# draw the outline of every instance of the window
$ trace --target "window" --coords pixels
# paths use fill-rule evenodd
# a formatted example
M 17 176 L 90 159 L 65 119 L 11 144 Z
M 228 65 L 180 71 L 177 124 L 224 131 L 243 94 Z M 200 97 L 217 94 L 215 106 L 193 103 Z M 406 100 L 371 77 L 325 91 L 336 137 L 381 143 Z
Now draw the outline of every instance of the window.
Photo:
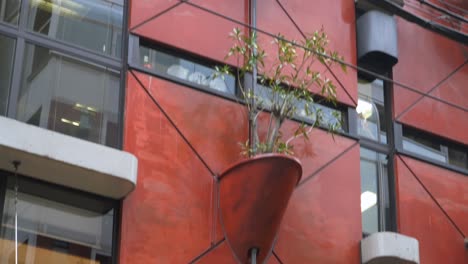
M 18 200 L 16 208 L 18 227 L 18 263 L 88 263 L 111 264 L 113 259 L 113 244 L 115 240 L 114 232 L 115 228 L 116 205 L 115 201 L 48 184 L 23 177 L 19 177 L 18 182 L 19 191 L 17 196 Z M 13 176 L 7 176 L 6 188 L 0 191 L 0 201 L 4 201 L 0 206 L 1 219 L 0 236 L 0 264 L 14 263 L 15 259 L 15 193 L 14 188 L 15 180 Z
M 390 87 L 383 81 L 379 79 L 372 81 L 368 81 L 360 79 L 358 85 L 358 104 L 356 108 L 357 117 L 357 133 L 360 138 L 361 148 L 361 159 L 360 163 L 361 177 L 361 203 L 362 223 L 363 237 L 375 232 L 386 231 L 395 231 L 396 227 L 393 201 L 394 197 L 392 193 L 393 187 L 393 161 L 392 146 L 388 146 L 387 136 L 393 136 L 391 110 L 391 105 L 388 99 L 392 97 Z
M 461 144 L 448 141 L 428 134 L 428 133 L 404 126 L 403 129 L 403 143 L 402 141 L 403 150 L 413 154 L 418 155 L 433 161 L 440 163 L 454 166 L 463 169 L 468 169 L 468 148 Z
M 189 84 L 228 94 L 235 95 L 235 78 L 227 75 L 221 76 L 215 76 L 215 72 L 214 67 L 197 63 L 192 60 L 180 57 L 163 50 L 151 48 L 150 45 L 142 44 L 139 49 L 139 59 L 138 66 L 154 73 L 159 74 L 172 79 L 185 82 Z
M 358 103 L 356 110 L 358 114 L 358 134 L 363 137 L 382 143 L 387 143 L 386 132 L 387 131 L 385 119 L 384 87 L 384 82 L 378 79 L 372 82 L 368 82 L 363 80 L 359 80 L 358 85 L 358 92 L 359 96 Z
M 340 129 L 337 131 L 344 132 L 347 130 L 345 115 L 344 111 L 339 110 L 317 103 L 310 105 L 306 106 L 305 101 L 298 100 L 295 104 L 297 109 L 296 110 L 296 118 L 300 119 L 306 122 L 311 124 L 315 123 L 317 119 L 317 115 L 311 115 L 306 113 L 315 113 L 319 112 L 320 124 L 323 127 L 327 128 L 331 126 L 335 126 L 335 128 L 337 123 Z M 269 110 L 273 101 L 271 89 L 258 83 L 255 90 L 255 94 L 258 98 L 259 107 L 265 109 Z M 308 107 L 308 111 L 306 111 L 306 107 Z
M 216 63 L 199 63 L 200 60 L 189 54 L 185 54 L 159 46 L 155 43 L 131 34 L 130 39 L 130 46 L 131 48 L 129 56 L 130 66 L 139 70 L 151 73 L 159 76 L 163 78 L 170 79 L 197 88 L 202 88 L 203 90 L 214 91 L 219 95 L 224 96 L 232 100 L 243 96 L 237 88 L 235 76 L 227 75 L 218 76 L 215 70 Z M 333 125 L 340 132 L 344 132 L 348 131 L 347 117 L 347 112 L 343 106 L 331 107 L 323 104 L 315 103 L 307 107 L 312 112 L 320 112 L 320 126 L 327 128 Z M 271 103 L 271 89 L 258 83 L 255 92 L 258 97 L 259 108 L 268 110 Z M 316 123 L 317 116 L 307 115 L 305 102 L 299 100 L 296 102 L 297 112 L 295 118 L 310 124 Z M 247 83 L 243 85 L 252 85 Z
M 0 60 L 3 64 L 0 68 L 0 114 L 24 122 L 94 142 L 117 148 L 121 147 L 122 141 L 121 137 L 122 101 L 121 94 L 123 74 L 121 56 L 122 50 L 124 21 L 123 14 L 124 0 L 0 0 Z M 20 13 L 27 15 L 18 23 Z M 5 22 L 15 24 L 16 28 L 5 24 Z
M 29 8 L 28 27 L 32 30 L 52 38 L 75 44 L 90 50 L 116 57 L 121 57 L 123 9 L 123 0 L 31 0 Z
M 116 127 L 118 127 L 119 99 L 119 73 L 101 66 L 85 62 L 50 49 L 27 43 L 25 53 L 25 60 L 23 67 L 22 80 L 18 98 L 16 118 L 21 121 L 26 122 L 79 138 L 116 147 L 118 143 L 118 137 Z
M 366 235 L 383 230 L 387 230 L 390 221 L 388 217 L 390 213 L 390 202 L 388 190 L 388 179 L 387 156 L 365 148 L 361 148 L 361 159 L 360 163 L 361 177 L 361 200 L 362 226 L 363 234 Z
M 16 25 L 18 24 L 19 18 L 19 14 L 21 2 L 20 0 L 0 0 L 0 21 L 2 21 Z
M 4 36 L 0 35 L 0 62 L 2 62 L 2 66 L 0 68 L 0 115 L 5 115 L 7 108 L 7 103 L 9 94 L 11 79 L 12 74 L 13 62 L 15 51 L 15 40 Z

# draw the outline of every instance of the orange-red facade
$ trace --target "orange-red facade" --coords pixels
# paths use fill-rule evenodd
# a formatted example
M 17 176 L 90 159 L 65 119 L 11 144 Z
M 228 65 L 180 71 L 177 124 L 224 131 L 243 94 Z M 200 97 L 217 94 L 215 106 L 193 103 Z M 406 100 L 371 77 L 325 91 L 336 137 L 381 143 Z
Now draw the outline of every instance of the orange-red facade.
M 236 263 L 223 235 L 217 214 L 215 186 L 217 175 L 241 158 L 239 143 L 246 140 L 248 131 L 244 108 L 238 103 L 130 69 L 127 74 L 124 138 L 124 150 L 135 154 L 139 161 L 138 183 L 134 192 L 123 201 L 119 263 Z M 330 137 L 325 131 L 317 129 L 312 133 L 310 142 L 299 141 L 295 148 L 296 155 L 302 163 L 304 172 L 300 183 L 292 197 L 269 263 L 360 263 L 360 241 L 362 237 L 360 202 L 359 140 L 341 136 Z M 395 121 L 468 145 L 468 65 L 443 82 L 445 77 L 467 59 L 468 47 L 397 17 L 399 62 L 393 69 L 393 80 L 430 93 L 426 96 L 393 84 L 394 95 L 393 102 Z M 468 236 L 468 176 L 402 155 L 395 155 L 397 226 L 399 232 L 419 239 L 421 264 L 468 263 L 468 250 L 464 248 L 463 239 Z M 227 36 L 234 27 L 244 27 L 232 20 L 249 24 L 248 1 L 192 0 L 192 4 L 169 0 L 149 1 L 130 1 L 130 33 L 222 63 L 231 43 Z M 323 26 L 330 38 L 332 48 L 340 52 L 348 63 L 356 65 L 356 14 L 354 1 L 260 0 L 257 8 L 258 28 L 272 34 L 282 33 L 286 38 L 301 39 L 301 31 L 309 33 Z M 357 72 L 350 68 L 347 73 L 335 71 L 338 79 L 338 98 L 341 103 L 354 107 L 357 101 Z M 268 45 L 272 38 L 260 32 L 259 41 Z M 284 126 L 284 134 L 291 133 L 292 121 Z M 209 9 L 232 19 L 228 20 L 209 12 Z

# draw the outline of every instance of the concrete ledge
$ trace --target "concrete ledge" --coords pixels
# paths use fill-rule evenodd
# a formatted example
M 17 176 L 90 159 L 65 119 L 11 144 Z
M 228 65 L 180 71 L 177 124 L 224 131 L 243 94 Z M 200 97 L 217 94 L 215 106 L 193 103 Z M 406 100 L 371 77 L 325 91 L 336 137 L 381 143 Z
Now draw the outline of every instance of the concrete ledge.
M 30 177 L 76 189 L 116 199 L 123 198 L 135 188 L 137 179 L 137 159 L 132 154 L 41 128 L 23 123 L 12 119 L 0 117 L 0 170 L 13 171 L 12 161 L 17 160 L 21 161 L 19 173 Z
M 420 264 L 419 255 L 419 246 L 418 241 L 414 238 L 396 233 L 388 232 L 379 232 L 370 235 L 361 241 L 361 255 L 363 264 L 388 264 L 392 263 L 403 264 Z

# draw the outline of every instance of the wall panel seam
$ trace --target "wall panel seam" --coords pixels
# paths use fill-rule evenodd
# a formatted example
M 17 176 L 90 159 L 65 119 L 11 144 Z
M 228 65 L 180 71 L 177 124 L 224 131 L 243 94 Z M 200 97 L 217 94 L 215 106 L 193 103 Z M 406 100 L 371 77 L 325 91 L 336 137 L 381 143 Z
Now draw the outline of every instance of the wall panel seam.
M 463 238 L 467 237 L 466 236 L 449 215 L 443 208 L 441 205 L 424 184 L 422 181 L 404 160 L 403 158 L 398 155 L 398 157 L 402 162 L 425 191 L 434 202 L 437 206 L 442 212 L 462 237 Z
M 412 109 L 422 100 L 432 93 L 435 89 L 439 87 L 459 71 L 468 63 L 468 59 L 467 59 L 450 73 L 445 77 L 429 90 L 426 92 L 409 106 L 400 113 L 395 119 L 398 120 L 404 115 Z M 463 107 L 459 106 L 465 111 L 468 111 L 468 110 Z
M 359 142 L 357 141 L 347 148 L 342 152 L 323 165 L 311 174 L 303 179 L 298 185 L 296 188 L 298 188 L 305 184 L 306 182 L 312 178 L 317 174 L 323 170 L 350 151 L 352 149 L 357 146 L 359 146 Z
M 161 112 L 181 137 L 183 140 L 189 147 L 210 173 L 212 177 L 215 177 L 215 174 L 198 152 L 178 127 L 168 114 L 162 107 L 147 88 L 144 85 L 134 73 L 130 69 L 129 73 L 130 72 L 139 84 L 141 87 L 146 93 Z
M 161 16 L 174 9 L 184 3 L 185 2 L 181 1 L 177 3 L 156 14 L 134 26 L 131 29 L 130 27 L 130 32 L 132 32 L 136 30 L 136 29 L 153 20 Z
M 354 104 L 356 107 L 357 105 L 357 104 L 356 100 L 352 97 L 343 84 L 332 70 L 329 65 L 325 64 L 323 64 L 326 68 L 331 74 L 335 79 L 343 90 L 344 90 L 348 97 Z M 276 1 L 281 8 L 282 10 L 293 24 L 305 40 L 307 38 L 306 34 L 304 32 L 295 21 L 286 9 L 280 2 L 281 1 L 277 0 Z

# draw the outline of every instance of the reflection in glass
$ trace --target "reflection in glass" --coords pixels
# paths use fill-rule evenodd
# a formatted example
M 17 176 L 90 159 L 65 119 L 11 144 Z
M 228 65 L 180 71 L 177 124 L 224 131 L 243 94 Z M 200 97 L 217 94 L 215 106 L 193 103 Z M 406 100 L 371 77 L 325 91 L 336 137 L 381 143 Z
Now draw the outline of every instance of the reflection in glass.
M 317 119 L 318 115 L 320 119 L 320 125 L 327 127 L 333 126 L 339 128 L 338 131 L 344 132 L 344 126 L 345 122 L 343 112 L 320 104 L 315 103 L 308 106 L 308 111 L 305 110 L 306 106 L 303 100 L 296 103 L 298 117 L 303 118 L 310 123 L 314 123 Z M 311 115 L 309 115 L 306 113 L 315 113 Z
M 468 151 L 465 147 L 465 149 L 448 148 L 449 165 L 450 164 L 461 168 L 468 169 Z
M 30 4 L 28 20 L 28 25 L 30 29 L 52 38 L 75 44 L 94 51 L 116 57 L 121 57 L 121 53 L 123 8 L 123 0 L 30 0 Z
M 18 120 L 76 137 L 117 148 L 118 136 L 119 74 L 98 66 L 79 61 L 52 50 L 28 44 L 25 53 L 25 60 L 17 109 L 17 116 Z
M 235 93 L 235 78 L 227 75 L 215 77 L 215 69 L 177 57 L 161 51 L 149 48 L 144 46 L 140 46 L 140 66 L 154 72 L 168 75 L 172 77 L 212 89 L 222 92 L 234 95 Z
M 273 104 L 274 99 L 273 97 L 274 95 L 272 91 L 269 87 L 263 85 L 257 84 L 254 91 L 259 108 L 264 109 L 271 110 L 271 108 Z
M 18 24 L 20 10 L 21 2 L 20 0 L 0 0 L 0 21 L 2 21 L 16 25 Z
M 361 148 L 361 159 L 360 163 L 361 177 L 361 201 L 362 223 L 362 229 L 364 234 L 370 234 L 384 229 L 388 221 L 379 216 L 380 214 L 389 215 L 390 209 L 388 187 L 387 160 L 385 155 L 363 148 Z M 384 208 L 380 208 L 379 204 L 382 204 L 382 198 L 383 202 Z
M 436 149 L 429 147 L 428 146 L 413 139 L 409 138 L 405 138 L 403 141 L 403 148 L 408 151 L 422 155 L 429 158 L 440 162 L 447 163 L 447 157 L 446 153 L 445 152 L 444 154 L 440 148 Z
M 316 122 L 318 115 L 320 119 L 319 122 L 321 126 L 327 127 L 334 126 L 340 128 L 337 130 L 343 132 L 345 129 L 344 125 L 345 123 L 343 112 L 317 103 L 308 104 L 306 107 L 306 103 L 304 100 L 298 100 L 295 102 L 296 112 L 296 117 L 304 119 L 308 123 L 312 124 Z M 257 84 L 255 91 L 258 106 L 262 109 L 270 110 L 274 100 L 272 91 L 269 87 L 259 84 Z M 308 107 L 308 112 L 305 108 Z
M 358 84 L 359 94 L 358 104 L 356 110 L 359 118 L 358 123 L 358 134 L 362 136 L 382 143 L 386 143 L 386 130 L 384 104 L 384 95 L 383 80 L 376 80 L 372 83 L 360 80 Z
M 6 111 L 8 98 L 9 94 L 13 63 L 15 51 L 15 40 L 10 38 L 6 37 L 0 35 L 0 61 L 2 64 L 0 67 L 0 115 L 5 115 Z
M 468 169 L 468 151 L 466 147 L 461 144 L 454 143 L 439 139 L 426 133 L 407 127 L 403 127 L 403 149 L 410 152 L 420 155 L 435 161 L 452 165 L 464 169 Z
M 47 192 L 42 192 L 41 197 L 22 191 L 18 193 L 17 211 L 18 217 L 18 263 L 47 263 L 51 264 L 74 263 L 112 264 L 112 243 L 114 211 L 111 207 L 105 212 L 92 211 L 67 204 L 56 197 L 52 200 Z M 14 263 L 15 259 L 15 195 L 12 178 L 10 178 L 5 196 L 0 237 L 0 264 Z M 64 196 L 60 199 L 66 202 L 68 197 Z M 20 183 L 19 190 L 23 189 Z

